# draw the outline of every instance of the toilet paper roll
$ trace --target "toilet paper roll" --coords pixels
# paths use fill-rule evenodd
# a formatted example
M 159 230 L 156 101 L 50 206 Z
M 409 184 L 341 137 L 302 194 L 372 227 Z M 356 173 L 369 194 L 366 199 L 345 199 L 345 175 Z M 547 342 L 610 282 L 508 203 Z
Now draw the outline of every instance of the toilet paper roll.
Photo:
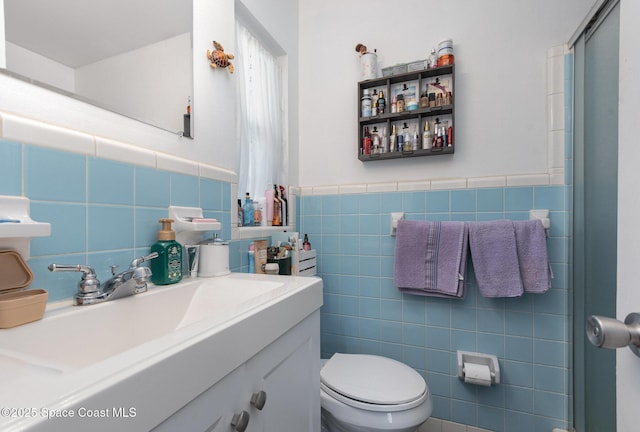
M 476 384 L 474 385 L 491 386 L 491 373 L 488 365 L 483 365 L 464 362 L 464 379 L 465 383 Z

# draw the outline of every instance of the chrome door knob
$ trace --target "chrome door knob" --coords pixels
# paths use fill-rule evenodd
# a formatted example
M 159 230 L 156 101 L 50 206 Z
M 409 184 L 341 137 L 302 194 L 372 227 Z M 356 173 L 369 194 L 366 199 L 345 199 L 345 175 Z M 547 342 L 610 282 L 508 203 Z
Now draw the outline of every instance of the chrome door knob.
M 617 319 L 593 315 L 588 317 L 586 324 L 586 334 L 590 342 L 597 347 L 602 348 L 619 348 L 627 346 L 637 355 L 640 356 L 640 314 L 636 313 L 629 313 L 623 323 Z

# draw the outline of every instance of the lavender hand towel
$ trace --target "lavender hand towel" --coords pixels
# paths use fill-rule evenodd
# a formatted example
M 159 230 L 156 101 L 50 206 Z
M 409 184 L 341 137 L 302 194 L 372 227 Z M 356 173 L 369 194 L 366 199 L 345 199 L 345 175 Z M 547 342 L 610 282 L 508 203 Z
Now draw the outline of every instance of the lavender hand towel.
M 519 264 L 521 278 L 523 283 L 524 291 L 532 293 L 544 293 L 550 288 L 551 280 L 553 276 L 551 270 L 548 258 L 545 232 L 540 220 L 529 220 L 525 221 L 514 221 L 513 223 L 515 232 L 517 253 Z
M 480 294 L 485 297 L 517 297 L 523 295 L 523 284 L 520 276 L 515 233 L 512 221 L 506 220 L 498 220 L 485 222 L 469 222 L 469 243 L 473 266 Z
M 413 294 L 446 297 L 464 297 L 466 284 L 465 278 L 468 244 L 468 232 L 464 223 L 460 222 L 436 222 L 399 220 L 397 230 L 394 276 L 395 284 L 401 291 Z

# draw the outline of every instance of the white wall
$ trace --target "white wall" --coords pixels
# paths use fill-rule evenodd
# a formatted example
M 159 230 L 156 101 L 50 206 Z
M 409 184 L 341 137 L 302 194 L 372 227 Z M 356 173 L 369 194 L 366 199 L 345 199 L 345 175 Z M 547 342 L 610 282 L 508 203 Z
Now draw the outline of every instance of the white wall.
M 474 177 L 547 172 L 547 127 L 545 89 L 546 54 L 548 49 L 566 42 L 590 8 L 592 0 L 542 1 L 476 0 L 399 0 L 392 3 L 384 0 L 308 0 L 300 3 L 300 114 L 300 179 L 301 186 L 333 185 L 459 177 Z M 360 73 L 355 44 L 362 41 L 370 50 L 377 48 L 379 62 L 386 66 L 425 58 L 441 39 L 453 38 L 456 61 L 455 116 L 456 154 L 449 156 L 363 163 L 357 159 L 357 114 L 358 100 L 356 86 Z
M 634 0 L 621 0 L 620 29 L 619 127 L 618 232 L 617 313 L 617 319 L 622 320 L 631 312 L 640 312 L 640 291 L 638 287 L 637 267 L 640 260 L 640 227 L 637 222 L 640 211 L 640 202 L 637 186 L 640 180 L 638 165 L 640 161 L 637 126 L 640 109 L 640 84 L 637 79 L 640 72 L 640 54 L 637 48 L 640 44 L 640 32 L 637 25 L 637 18 L 640 14 L 640 3 Z M 637 414 L 640 398 L 638 391 L 640 387 L 640 358 L 636 357 L 629 349 L 618 349 L 617 354 L 617 424 L 618 432 L 634 432 L 638 430 Z
M 153 124 L 159 125 L 172 131 L 183 131 L 183 116 L 186 112 L 188 97 L 192 95 L 192 53 L 190 33 L 186 33 L 141 48 L 105 59 L 76 69 L 75 74 L 75 92 L 81 96 L 98 101 L 104 106 L 112 108 L 116 111 Z M 174 83 L 167 87 L 168 82 Z

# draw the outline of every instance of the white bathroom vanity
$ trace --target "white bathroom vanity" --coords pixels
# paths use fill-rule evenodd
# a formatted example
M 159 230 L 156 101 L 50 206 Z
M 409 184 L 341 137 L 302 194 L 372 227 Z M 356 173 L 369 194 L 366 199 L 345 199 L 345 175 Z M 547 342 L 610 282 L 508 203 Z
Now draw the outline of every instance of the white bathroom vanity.
M 0 409 L 0 429 L 4 431 L 57 431 L 80 430 L 105 431 L 181 430 L 198 431 L 320 431 L 319 371 L 320 365 L 320 307 L 322 303 L 322 281 L 318 278 L 233 273 L 223 277 L 191 280 L 167 287 L 153 286 L 145 293 L 91 306 L 66 306 L 45 312 L 43 320 L 0 332 Z

